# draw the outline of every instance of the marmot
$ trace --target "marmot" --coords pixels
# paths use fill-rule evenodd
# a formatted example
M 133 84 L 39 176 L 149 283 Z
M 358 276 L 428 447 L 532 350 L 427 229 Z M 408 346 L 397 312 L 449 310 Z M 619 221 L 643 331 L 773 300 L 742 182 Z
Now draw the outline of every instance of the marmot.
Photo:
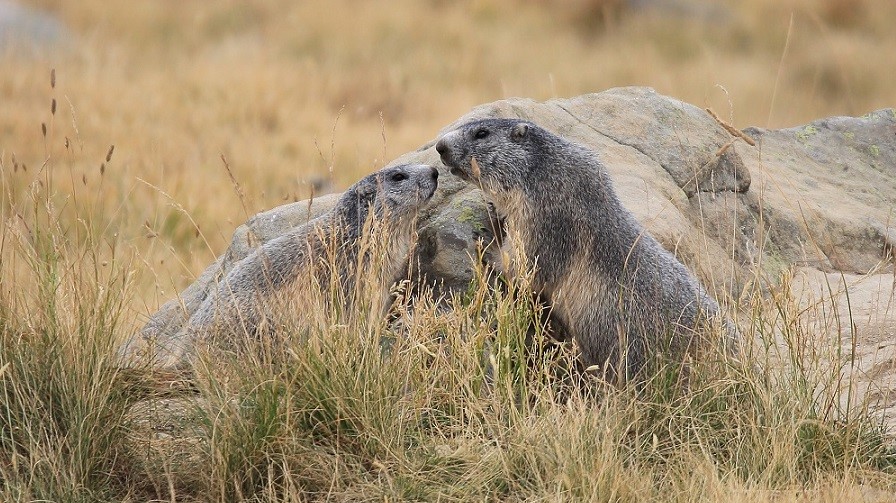
M 171 355 L 178 366 L 185 364 L 196 344 L 201 343 L 216 347 L 245 344 L 261 338 L 283 320 L 325 320 L 334 313 L 352 313 L 363 302 L 370 302 L 372 310 L 388 308 L 389 288 L 406 270 L 413 238 L 417 212 L 431 199 L 437 187 L 439 171 L 433 166 L 412 164 L 383 169 L 362 179 L 344 192 L 333 210 L 267 243 L 235 265 L 211 292 L 174 339 L 183 343 L 182 347 L 174 348 Z M 323 300 L 328 313 L 308 313 L 314 299 Z M 375 286 L 358 284 L 374 275 Z
M 683 265 L 659 244 L 619 201 L 606 170 L 594 152 L 557 136 L 530 122 L 508 119 L 487 119 L 468 122 L 442 136 L 435 146 L 444 164 L 456 175 L 479 186 L 505 220 L 510 244 L 519 246 L 527 270 L 534 270 L 534 289 L 550 306 L 552 320 L 578 343 L 583 365 L 602 367 L 608 379 L 617 382 L 637 380 L 652 353 L 679 354 L 691 347 L 696 333 L 712 319 L 719 319 L 730 332 L 733 326 L 720 315 L 718 305 Z

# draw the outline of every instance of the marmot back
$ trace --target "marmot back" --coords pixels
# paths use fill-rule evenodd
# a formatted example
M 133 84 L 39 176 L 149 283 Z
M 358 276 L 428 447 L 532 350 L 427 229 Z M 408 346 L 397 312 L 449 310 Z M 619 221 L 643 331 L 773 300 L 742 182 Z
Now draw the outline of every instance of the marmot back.
M 366 177 L 345 191 L 333 210 L 265 244 L 235 265 L 196 311 L 175 339 L 182 342 L 181 347 L 171 348 L 169 358 L 184 365 L 193 352 L 196 343 L 220 347 L 238 346 L 269 335 L 282 320 L 310 320 L 330 313 L 307 313 L 315 298 L 338 302 L 329 308 L 350 313 L 360 300 L 382 306 L 389 293 L 389 288 L 406 269 L 417 213 L 431 198 L 437 187 L 438 169 L 424 165 L 402 165 L 381 170 Z M 376 275 L 375 292 L 357 291 L 358 283 L 366 275 Z M 372 295 L 379 298 L 363 299 L 363 295 Z
M 681 354 L 695 344 L 695 336 L 720 315 L 718 305 L 680 262 L 663 248 L 619 201 L 606 170 L 594 152 L 559 137 L 530 122 L 507 119 L 487 119 L 467 123 L 444 135 L 436 146 L 444 164 L 456 175 L 479 186 L 504 217 L 511 243 L 518 245 L 534 271 L 534 284 L 552 308 L 552 316 L 578 343 L 585 365 L 602 365 L 611 379 L 637 379 L 650 355 L 661 353 Z

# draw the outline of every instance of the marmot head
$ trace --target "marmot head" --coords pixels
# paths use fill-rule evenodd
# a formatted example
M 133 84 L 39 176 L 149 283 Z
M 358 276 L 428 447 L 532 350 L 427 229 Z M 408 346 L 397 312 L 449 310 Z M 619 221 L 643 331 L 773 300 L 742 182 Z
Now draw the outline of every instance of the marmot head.
M 372 210 L 375 218 L 379 219 L 386 218 L 391 223 L 399 224 L 411 221 L 413 216 L 431 199 L 437 187 L 438 179 L 438 171 L 435 167 L 421 164 L 406 164 L 382 169 L 362 179 L 346 190 L 337 206 L 343 214 L 343 218 L 352 228 L 361 229 Z
M 441 157 L 443 163 L 451 169 L 451 173 L 464 179 L 479 184 L 488 194 L 497 195 L 516 189 L 522 189 L 525 183 L 533 178 L 529 172 L 536 167 L 538 157 L 543 156 L 542 138 L 546 132 L 531 122 L 514 119 L 484 119 L 467 123 L 447 133 L 438 140 L 435 148 Z

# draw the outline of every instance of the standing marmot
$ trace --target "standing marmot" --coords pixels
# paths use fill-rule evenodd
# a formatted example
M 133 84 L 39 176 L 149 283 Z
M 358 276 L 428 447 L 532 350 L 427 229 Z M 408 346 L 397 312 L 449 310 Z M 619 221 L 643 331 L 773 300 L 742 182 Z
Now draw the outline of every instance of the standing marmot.
M 443 161 L 455 175 L 478 184 L 505 219 L 510 240 L 519 246 L 529 269 L 534 266 L 534 286 L 552 308 L 552 316 L 579 345 L 584 365 L 601 365 L 612 380 L 636 378 L 654 351 L 680 354 L 690 346 L 697 330 L 719 315 L 718 305 L 674 256 L 661 247 L 620 203 L 605 169 L 593 151 L 567 141 L 531 123 L 518 120 L 490 119 L 469 122 L 442 136 L 436 147 Z
M 280 322 L 296 323 L 330 320 L 332 315 L 342 313 L 349 315 L 367 303 L 372 311 L 385 309 L 390 287 L 406 271 L 417 211 L 429 201 L 437 187 L 438 169 L 425 165 L 402 165 L 381 170 L 364 178 L 345 191 L 333 210 L 267 243 L 235 265 L 203 302 L 174 340 L 180 342 L 180 347 L 170 349 L 171 354 L 162 356 L 177 365 L 183 365 L 197 342 L 217 346 L 246 343 L 258 338 L 259 332 L 272 331 Z M 323 305 L 328 312 L 308 312 Z

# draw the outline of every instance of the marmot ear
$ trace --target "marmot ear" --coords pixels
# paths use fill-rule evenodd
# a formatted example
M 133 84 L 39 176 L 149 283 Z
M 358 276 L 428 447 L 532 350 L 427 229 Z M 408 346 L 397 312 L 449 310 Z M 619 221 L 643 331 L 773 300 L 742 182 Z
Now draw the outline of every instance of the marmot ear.
M 527 135 L 529 129 L 529 125 L 521 122 L 515 125 L 512 129 L 511 134 L 511 138 L 515 140 L 519 140 Z

